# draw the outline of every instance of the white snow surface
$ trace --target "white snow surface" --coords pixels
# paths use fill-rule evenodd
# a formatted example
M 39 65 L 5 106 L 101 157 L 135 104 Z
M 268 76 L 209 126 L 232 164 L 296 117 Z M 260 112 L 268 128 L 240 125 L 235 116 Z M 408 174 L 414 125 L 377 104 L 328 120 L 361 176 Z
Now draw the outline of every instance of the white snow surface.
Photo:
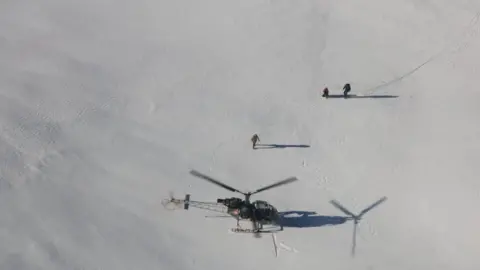
M 382 0 L 360 1 L 213 0 L 195 1 L 139 0 L 135 1 L 87 0 L 3 0 L 0 9 L 0 269 L 160 269 L 167 270 L 208 269 L 321 269 L 480 270 L 480 87 L 480 1 L 465 0 Z M 235 227 L 235 219 L 206 219 L 207 212 L 197 209 L 166 211 L 160 203 L 171 192 L 181 198 L 188 193 L 192 200 L 213 200 L 237 195 L 188 174 L 194 168 L 241 190 L 253 190 L 293 175 L 300 181 L 252 196 L 270 202 L 281 211 L 313 211 L 322 216 L 344 215 L 328 202 L 334 198 L 356 213 L 383 196 L 389 199 L 365 215 L 358 227 L 356 257 L 350 257 L 353 223 L 286 229 L 276 237 L 299 253 L 282 252 L 276 259 L 270 235 L 257 239 L 248 234 L 229 234 L 227 229 Z M 399 96 L 395 98 L 322 99 L 321 90 L 327 85 L 332 94 L 339 94 L 346 81 L 352 84 L 352 94 Z M 250 137 L 257 132 L 262 143 L 307 145 L 311 147 L 251 150 Z

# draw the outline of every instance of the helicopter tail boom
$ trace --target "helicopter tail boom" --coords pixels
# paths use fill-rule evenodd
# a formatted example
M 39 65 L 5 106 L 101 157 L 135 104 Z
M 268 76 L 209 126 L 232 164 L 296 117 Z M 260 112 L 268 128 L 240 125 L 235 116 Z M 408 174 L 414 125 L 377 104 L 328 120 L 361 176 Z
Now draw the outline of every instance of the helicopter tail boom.
M 162 200 L 162 204 L 167 210 L 171 210 L 182 209 L 187 210 L 192 207 L 211 211 L 223 213 L 228 213 L 228 208 L 224 204 L 220 203 L 200 201 L 191 201 L 191 194 L 186 194 L 184 199 L 175 199 L 171 194 L 170 198 Z

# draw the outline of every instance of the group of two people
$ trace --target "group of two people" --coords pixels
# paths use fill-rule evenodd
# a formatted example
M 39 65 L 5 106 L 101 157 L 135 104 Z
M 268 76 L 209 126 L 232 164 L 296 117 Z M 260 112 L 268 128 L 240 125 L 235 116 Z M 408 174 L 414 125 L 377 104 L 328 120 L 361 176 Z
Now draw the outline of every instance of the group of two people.
M 349 83 L 346 83 L 343 88 L 343 92 L 344 98 L 346 98 L 348 97 L 348 93 L 351 91 L 351 87 Z M 325 87 L 323 91 L 322 97 L 328 98 L 329 96 L 329 91 L 328 87 Z

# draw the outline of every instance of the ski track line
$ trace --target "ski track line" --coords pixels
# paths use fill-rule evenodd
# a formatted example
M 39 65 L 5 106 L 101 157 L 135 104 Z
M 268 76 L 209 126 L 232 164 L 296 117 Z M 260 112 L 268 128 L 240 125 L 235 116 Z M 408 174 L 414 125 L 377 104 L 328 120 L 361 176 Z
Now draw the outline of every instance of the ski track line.
M 450 48 L 453 46 L 447 46 L 432 56 L 427 60 L 421 64 L 404 74 L 398 77 L 377 86 L 367 90 L 367 91 L 362 94 L 373 94 L 378 90 L 398 82 L 412 75 L 426 65 L 430 63 L 438 58 Z M 472 29 L 475 31 L 470 35 L 472 28 L 476 26 L 479 20 L 480 16 L 480 11 L 477 12 L 471 19 L 468 25 L 463 28 L 465 33 L 461 36 L 467 35 L 467 40 L 460 43 L 460 45 L 455 46 L 455 48 L 451 54 L 455 54 L 461 51 L 467 47 L 471 40 L 475 37 L 478 32 L 478 29 Z

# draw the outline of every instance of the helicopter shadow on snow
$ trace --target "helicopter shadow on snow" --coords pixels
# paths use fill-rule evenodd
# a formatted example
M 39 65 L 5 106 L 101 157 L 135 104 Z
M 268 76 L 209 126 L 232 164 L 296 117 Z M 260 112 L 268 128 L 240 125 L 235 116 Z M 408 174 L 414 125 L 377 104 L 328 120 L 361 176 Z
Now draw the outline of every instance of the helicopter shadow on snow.
M 339 216 L 327 216 L 319 215 L 315 212 L 307 211 L 287 211 L 283 212 L 279 212 L 280 222 L 283 227 L 288 227 L 303 228 L 316 227 L 329 226 L 340 225 L 352 219 L 351 217 Z
M 298 144 L 300 145 L 280 144 L 257 144 L 254 149 L 273 149 L 292 148 L 309 148 L 310 146 L 311 145 Z
M 394 95 L 358 95 L 352 94 L 347 96 L 349 97 L 345 98 L 343 94 L 337 94 L 335 95 L 329 95 L 327 99 L 335 98 L 350 99 L 378 99 L 393 98 L 397 98 L 400 96 Z

